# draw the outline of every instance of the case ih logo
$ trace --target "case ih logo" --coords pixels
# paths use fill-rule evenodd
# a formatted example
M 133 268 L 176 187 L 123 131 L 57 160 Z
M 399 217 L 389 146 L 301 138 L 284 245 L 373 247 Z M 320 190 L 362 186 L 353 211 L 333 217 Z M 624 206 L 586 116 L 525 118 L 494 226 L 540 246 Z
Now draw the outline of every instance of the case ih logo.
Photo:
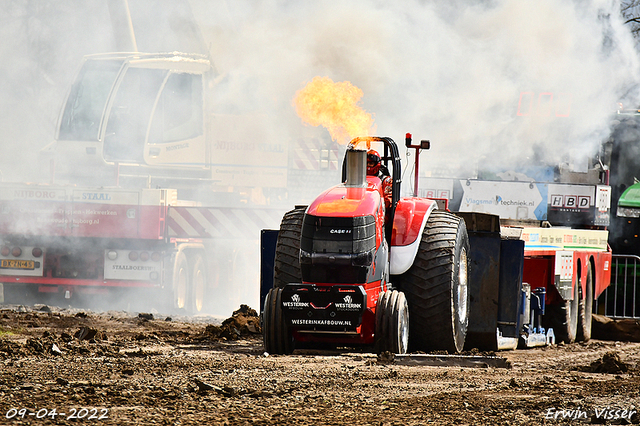
M 564 195 L 551 195 L 551 208 L 578 209 L 588 209 L 591 204 L 591 196 Z

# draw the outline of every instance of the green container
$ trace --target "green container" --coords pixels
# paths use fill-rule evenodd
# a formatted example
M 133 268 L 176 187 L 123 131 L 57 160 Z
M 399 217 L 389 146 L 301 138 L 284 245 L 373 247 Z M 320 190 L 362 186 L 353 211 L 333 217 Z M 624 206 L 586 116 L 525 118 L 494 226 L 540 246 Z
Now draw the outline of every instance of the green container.
M 631 217 L 636 218 L 640 217 L 640 182 L 637 182 L 632 185 L 626 189 L 620 197 L 618 202 L 617 217 Z

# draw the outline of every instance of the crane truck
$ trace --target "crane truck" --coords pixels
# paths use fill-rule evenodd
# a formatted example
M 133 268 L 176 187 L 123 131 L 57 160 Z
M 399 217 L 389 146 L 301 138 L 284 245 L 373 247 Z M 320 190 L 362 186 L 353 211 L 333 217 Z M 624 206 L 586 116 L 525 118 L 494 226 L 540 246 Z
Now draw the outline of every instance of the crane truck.
M 400 197 L 401 164 L 396 143 L 388 137 L 355 138 L 346 150 L 341 184 L 324 191 L 309 206 L 299 206 L 283 216 L 279 230 L 262 230 L 262 278 L 264 345 L 267 352 L 285 354 L 305 345 L 359 345 L 394 352 L 445 350 L 454 353 L 470 347 L 491 350 L 547 345 L 558 341 L 590 340 L 593 301 L 609 284 L 612 252 L 606 241 L 611 189 L 605 184 L 502 182 L 465 179 L 461 181 L 434 182 L 419 196 L 419 151 L 429 147 L 428 140 L 414 146 L 408 133 L 405 140 L 407 149 L 416 149 L 416 177 L 413 196 Z M 365 175 L 365 152 L 361 145 L 382 144 L 384 161 L 393 178 L 392 201 L 386 211 L 379 177 Z M 536 202 L 526 198 L 537 192 Z
M 287 208 L 287 188 L 298 197 L 304 195 L 295 182 L 323 180 L 337 168 L 337 146 L 313 139 L 301 139 L 290 148 L 287 140 L 274 134 L 276 126 L 265 114 L 224 115 L 213 109 L 221 84 L 208 58 L 199 54 L 169 53 L 111 53 L 86 56 L 60 110 L 54 141 L 41 150 L 39 170 L 42 175 L 27 182 L 0 182 L 0 291 L 5 301 L 20 300 L 25 293 L 35 293 L 37 301 L 47 294 L 72 300 L 86 293 L 90 301 L 149 302 L 152 308 L 198 313 L 205 311 L 222 314 L 257 293 L 259 254 L 259 229 L 276 225 Z M 141 297 L 130 294 L 133 288 L 142 291 Z

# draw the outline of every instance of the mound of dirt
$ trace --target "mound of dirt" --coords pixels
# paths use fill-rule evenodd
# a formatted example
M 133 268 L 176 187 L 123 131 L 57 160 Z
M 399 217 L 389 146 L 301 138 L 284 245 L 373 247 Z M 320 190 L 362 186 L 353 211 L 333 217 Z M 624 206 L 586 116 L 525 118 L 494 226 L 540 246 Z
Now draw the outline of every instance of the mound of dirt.
M 600 315 L 593 314 L 592 331 L 592 338 L 602 340 L 617 341 L 640 342 L 640 320 L 634 319 L 622 319 L 616 320 Z
M 630 370 L 630 365 L 622 361 L 618 353 L 614 351 L 603 354 L 601 359 L 594 361 L 588 366 L 578 368 L 579 371 L 595 373 L 614 374 L 625 373 Z
M 240 309 L 233 312 L 232 316 L 223 321 L 222 326 L 211 325 L 207 325 L 203 333 L 195 339 L 201 341 L 205 340 L 209 341 L 226 340 L 238 340 L 251 335 L 258 335 L 262 334 L 259 316 L 255 310 L 246 305 L 241 305 Z

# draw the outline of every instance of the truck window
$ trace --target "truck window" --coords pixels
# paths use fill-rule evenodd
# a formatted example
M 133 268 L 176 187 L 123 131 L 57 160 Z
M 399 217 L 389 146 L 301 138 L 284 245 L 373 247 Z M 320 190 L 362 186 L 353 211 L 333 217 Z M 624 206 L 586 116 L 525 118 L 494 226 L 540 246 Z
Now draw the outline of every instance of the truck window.
M 191 139 L 203 134 L 202 89 L 202 79 L 201 75 L 177 73 L 169 76 L 158 102 L 154 113 L 149 140 L 149 144 L 159 144 Z
M 104 155 L 107 160 L 118 161 L 143 162 L 143 150 L 152 109 L 166 75 L 168 71 L 156 69 L 129 68 L 124 76 L 115 96 L 111 109 L 106 127 L 104 142 Z
M 76 81 L 72 86 L 69 97 L 65 106 L 60 126 L 59 135 L 59 140 L 97 141 L 101 119 L 110 91 L 122 65 L 122 61 L 86 61 Z

